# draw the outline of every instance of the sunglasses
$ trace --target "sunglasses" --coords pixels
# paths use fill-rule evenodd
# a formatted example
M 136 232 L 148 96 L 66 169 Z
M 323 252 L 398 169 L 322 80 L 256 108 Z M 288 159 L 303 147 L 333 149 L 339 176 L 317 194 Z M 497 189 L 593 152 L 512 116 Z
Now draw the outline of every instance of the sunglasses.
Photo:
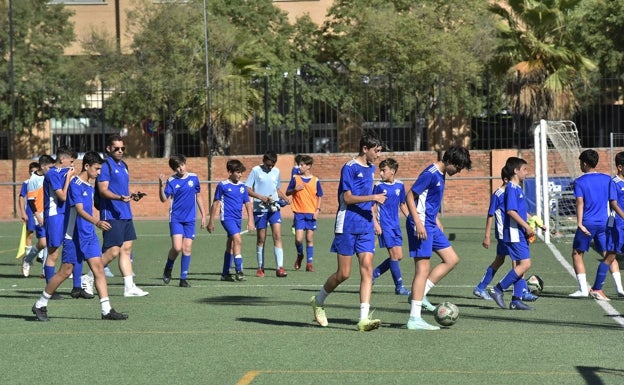
M 123 153 L 126 149 L 126 147 L 124 146 L 120 147 L 113 147 L 112 152 L 122 151 Z

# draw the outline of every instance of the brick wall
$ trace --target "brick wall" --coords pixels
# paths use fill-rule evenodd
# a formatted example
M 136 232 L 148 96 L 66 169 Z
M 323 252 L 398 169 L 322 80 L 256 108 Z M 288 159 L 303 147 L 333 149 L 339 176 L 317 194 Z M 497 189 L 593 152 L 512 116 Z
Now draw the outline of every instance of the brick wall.
M 471 151 L 473 166 L 471 171 L 462 171 L 458 176 L 448 177 L 443 205 L 444 215 L 484 215 L 487 210 L 491 193 L 499 183 L 501 165 L 508 156 L 518 156 L 517 150 L 496 150 L 494 151 Z M 131 204 L 135 217 L 152 218 L 168 218 L 169 202 L 162 204 L 158 198 L 158 177 L 161 173 L 167 176 L 172 174 L 166 159 L 125 159 L 130 169 L 131 177 L 131 191 L 142 191 L 148 194 L 142 201 Z M 337 207 L 336 196 L 340 169 L 343 164 L 356 154 L 313 154 L 314 162 L 312 172 L 321 179 L 325 197 L 322 203 L 324 216 L 333 216 Z M 380 160 L 387 157 L 394 157 L 399 163 L 398 178 L 405 180 L 407 189 L 424 167 L 437 159 L 437 152 L 397 152 L 395 153 L 382 153 Z M 0 220 L 9 220 L 14 218 L 14 186 L 12 182 L 12 162 L 3 159 L 0 163 L 0 201 L 6 202 L 0 211 Z M 218 182 L 227 178 L 226 163 L 229 158 L 239 158 L 247 168 L 243 179 L 253 167 L 261 162 L 262 155 L 256 156 L 224 157 L 213 157 L 212 162 L 212 173 L 209 180 Z M 188 170 L 197 174 L 202 182 L 202 194 L 208 210 L 208 162 L 206 158 L 189 158 L 187 162 Z M 282 188 L 286 188 L 294 161 L 293 154 L 279 155 L 277 166 L 281 171 L 283 183 Z M 549 155 L 549 172 L 553 175 L 568 175 L 567 169 L 555 152 Z M 15 195 L 19 194 L 21 183 L 27 176 L 29 160 L 17 160 L 18 183 L 15 189 Z M 601 160 L 598 169 L 603 172 L 610 173 L 611 157 L 608 149 L 599 149 Z M 529 165 L 531 175 L 534 174 L 534 152 L 526 149 L 518 155 L 526 159 Z M 285 217 L 291 217 L 292 213 L 288 206 L 282 210 Z M 81 161 L 76 161 L 76 167 L 80 168 Z M 211 189 L 213 196 L 215 186 L 213 182 Z

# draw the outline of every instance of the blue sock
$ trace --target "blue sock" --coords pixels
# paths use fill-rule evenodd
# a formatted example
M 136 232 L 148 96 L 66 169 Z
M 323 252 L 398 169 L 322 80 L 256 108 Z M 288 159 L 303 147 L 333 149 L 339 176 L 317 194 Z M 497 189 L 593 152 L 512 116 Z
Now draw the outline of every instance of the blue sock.
M 402 288 L 403 285 L 402 276 L 399 265 L 399 261 L 391 260 L 390 259 L 389 266 L 393 280 L 395 284 L 395 288 L 398 289 Z
M 186 255 L 182 254 L 181 261 L 181 272 L 180 279 L 187 279 L 188 271 L 190 267 L 191 257 L 191 255 Z
M 296 247 L 297 255 L 303 255 L 303 244 L 301 243 L 295 243 Z
M 513 296 L 521 299 L 524 293 L 529 291 L 525 279 L 520 278 L 514 283 Z
M 594 284 L 592 288 L 594 290 L 602 290 L 602 288 L 605 282 L 607 274 L 609 270 L 609 265 L 605 264 L 603 260 L 599 265 L 598 268 Z
M 306 247 L 307 259 L 307 263 L 312 263 L 314 258 L 314 246 L 308 246 Z
M 234 257 L 235 269 L 236 272 L 242 271 L 243 269 L 243 259 L 241 255 L 238 255 Z
M 78 263 L 74 264 L 72 272 L 73 276 L 72 280 L 73 282 L 73 287 L 80 288 L 81 288 L 82 265 L 82 261 Z
M 502 287 L 503 291 L 509 287 L 516 282 L 519 278 L 519 277 L 515 271 L 515 270 L 511 269 L 499 283 L 501 289 Z
M 170 270 L 172 270 L 174 266 L 175 260 L 170 260 L 172 259 L 167 258 L 166 265 L 165 264 L 165 269 Z
M 230 274 L 229 272 L 230 272 L 231 261 L 232 257 L 230 253 L 226 252 L 224 254 L 223 267 L 222 272 L 222 276 L 226 276 Z
M 484 275 L 481 280 L 477 286 L 477 288 L 484 291 L 491 282 L 496 272 L 490 265 L 486 270 Z
M 55 272 L 55 267 L 53 266 L 46 266 L 48 265 L 44 266 L 44 271 L 46 283 L 48 283 L 50 279 L 54 276 Z
M 390 269 L 390 258 L 387 258 L 380 264 L 375 269 L 373 273 L 373 277 L 378 277 L 385 273 L 386 271 Z

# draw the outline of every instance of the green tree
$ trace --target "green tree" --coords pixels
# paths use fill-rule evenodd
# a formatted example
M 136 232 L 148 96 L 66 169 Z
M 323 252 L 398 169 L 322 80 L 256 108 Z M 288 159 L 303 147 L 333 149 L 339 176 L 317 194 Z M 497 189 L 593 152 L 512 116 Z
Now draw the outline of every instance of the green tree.
M 13 74 L 10 73 L 8 62 L 10 55 L 9 22 L 9 2 L 5 0 L 0 3 L 0 54 L 7 64 L 0 67 L 0 126 L 7 130 L 14 118 L 17 133 L 29 134 L 36 127 L 52 117 L 60 118 L 77 115 L 84 95 L 78 91 L 84 88 L 84 80 L 75 69 L 75 62 L 69 57 L 64 55 L 64 48 L 68 47 L 75 38 L 72 24 L 69 20 L 71 13 L 61 5 L 50 5 L 47 0 L 21 0 L 12 2 L 12 19 L 14 35 L 13 44 Z M 11 76 L 14 83 L 14 94 L 10 93 Z M 35 145 L 39 138 L 32 136 L 30 143 Z M 11 115 L 11 102 L 15 103 L 14 116 Z
M 530 1 L 525 0 L 508 0 L 510 1 L 492 3 L 489 8 L 499 19 L 497 26 L 500 36 L 500 43 L 497 47 L 496 54 L 492 62 L 495 73 L 508 75 L 510 80 L 509 95 L 512 107 L 521 114 L 535 121 L 543 118 L 552 120 L 571 119 L 576 109 L 576 101 L 574 93 L 574 86 L 577 81 L 586 77 L 589 71 L 595 70 L 596 66 L 584 53 L 577 41 L 573 38 L 572 30 L 577 27 L 572 20 L 572 13 L 581 1 L 575 0 L 562 1 L 558 0 Z

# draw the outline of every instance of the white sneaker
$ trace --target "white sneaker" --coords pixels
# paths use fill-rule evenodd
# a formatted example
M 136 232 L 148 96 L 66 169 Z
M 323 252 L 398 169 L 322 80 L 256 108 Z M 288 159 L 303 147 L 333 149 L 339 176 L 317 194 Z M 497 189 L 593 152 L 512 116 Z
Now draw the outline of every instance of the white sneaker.
M 94 294 L 93 289 L 94 282 L 94 278 L 87 274 L 85 274 L 81 276 L 81 288 L 88 294 L 92 295 Z
M 131 288 L 127 289 L 124 290 L 124 297 L 139 297 L 146 296 L 150 293 L 139 288 L 135 285 L 134 284 Z
M 105 276 L 108 277 L 114 277 L 114 274 L 113 274 L 108 266 L 105 266 L 104 268 Z
M 588 297 L 589 295 L 589 293 L 583 293 L 582 291 L 578 290 L 573 293 L 569 294 L 569 297 L 577 298 Z
M 32 264 L 25 260 L 24 259 L 22 266 L 22 270 L 21 268 L 24 277 L 29 277 L 30 269 L 31 265 Z

